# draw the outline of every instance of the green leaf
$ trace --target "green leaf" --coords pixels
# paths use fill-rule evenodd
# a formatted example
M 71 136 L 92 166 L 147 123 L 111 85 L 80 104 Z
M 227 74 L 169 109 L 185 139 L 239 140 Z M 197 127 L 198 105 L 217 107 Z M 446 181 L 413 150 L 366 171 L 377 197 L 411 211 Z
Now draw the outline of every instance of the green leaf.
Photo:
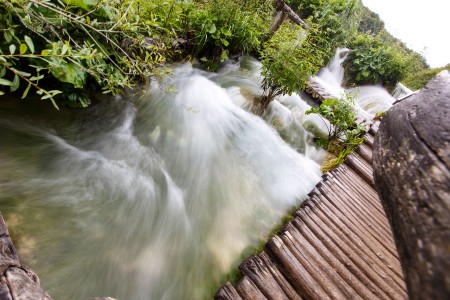
M 28 48 L 27 45 L 22 43 L 20 46 L 20 54 L 25 54 Z
M 11 69 L 17 74 L 24 77 L 28 77 L 32 75 L 31 74 L 23 71 L 18 70 L 14 68 Z
M 0 77 L 3 77 L 6 73 L 6 68 L 5 67 L 1 67 L 0 70 Z
M 31 38 L 25 35 L 24 37 L 25 41 L 28 46 L 29 50 L 30 48 L 31 53 L 34 53 L 34 46 L 33 42 Z
M 0 95 L 4 95 L 5 93 L 1 91 L 0 90 Z
M 63 55 L 67 53 L 68 49 L 68 48 L 67 44 L 64 44 L 61 51 L 61 55 Z
M 40 75 L 38 76 L 34 76 L 29 79 L 29 80 L 33 81 L 37 81 L 43 78 L 44 76 L 45 75 Z
M 8 86 L 12 86 L 12 82 L 8 80 L 1 78 L 0 79 L 0 85 Z
M 222 28 L 219 30 L 223 33 L 222 34 L 229 37 L 232 36 L 232 33 L 230 29 L 226 28 Z
M 31 85 L 31 83 L 29 84 L 28 85 L 23 94 L 21 98 L 22 99 L 24 99 L 27 95 L 30 89 Z
M 5 40 L 7 43 L 11 42 L 13 38 L 12 34 L 8 31 L 4 31 L 4 36 Z
M 16 73 L 13 80 L 13 81 L 11 85 L 10 90 L 12 92 L 16 91 L 19 87 L 20 83 L 19 77 Z
M 68 63 L 66 64 L 55 64 L 50 67 L 51 73 L 60 81 L 73 84 L 75 88 L 81 88 L 85 85 L 86 81 L 87 73 L 79 66 L 72 63 Z
M 15 53 L 16 47 L 14 44 L 11 44 L 9 47 L 10 54 L 13 55 Z
M 210 23 L 206 24 L 205 28 L 208 33 L 213 34 L 215 33 L 217 29 L 216 28 L 216 27 L 214 23 Z

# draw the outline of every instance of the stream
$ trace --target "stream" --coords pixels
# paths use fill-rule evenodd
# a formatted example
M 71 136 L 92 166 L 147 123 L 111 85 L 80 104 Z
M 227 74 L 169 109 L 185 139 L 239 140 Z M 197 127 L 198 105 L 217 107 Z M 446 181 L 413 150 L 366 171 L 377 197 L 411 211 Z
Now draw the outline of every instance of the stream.
M 317 116 L 303 114 L 310 107 L 300 95 L 282 96 L 271 103 L 266 114 L 261 118 L 249 113 L 253 97 L 260 93 L 259 61 L 243 56 L 239 61 L 226 63 L 216 74 L 202 71 L 189 64 L 173 65 L 173 74 L 119 97 L 98 96 L 88 109 L 54 111 L 47 102 L 3 99 L 0 106 L 0 206 L 22 261 L 38 274 L 44 287 L 54 299 L 84 299 L 97 296 L 108 296 L 119 299 L 210 299 L 228 272 L 233 270 L 250 250 L 259 245 L 290 207 L 298 206 L 321 178 L 320 164 L 326 153 L 314 145 L 313 136 L 326 134 L 326 124 Z M 371 102 L 364 107 L 377 106 Z

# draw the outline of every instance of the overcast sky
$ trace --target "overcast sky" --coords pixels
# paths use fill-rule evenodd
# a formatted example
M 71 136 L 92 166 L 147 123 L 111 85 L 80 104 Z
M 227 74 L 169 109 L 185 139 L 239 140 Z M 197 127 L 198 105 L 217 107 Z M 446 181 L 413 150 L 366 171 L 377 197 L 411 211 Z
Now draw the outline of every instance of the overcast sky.
M 392 34 L 403 41 L 412 49 L 422 54 L 426 57 L 428 64 L 432 67 L 440 67 L 450 63 L 450 0 L 429 0 L 425 1 L 413 0 L 362 0 L 364 5 L 378 14 L 385 23 L 386 29 Z

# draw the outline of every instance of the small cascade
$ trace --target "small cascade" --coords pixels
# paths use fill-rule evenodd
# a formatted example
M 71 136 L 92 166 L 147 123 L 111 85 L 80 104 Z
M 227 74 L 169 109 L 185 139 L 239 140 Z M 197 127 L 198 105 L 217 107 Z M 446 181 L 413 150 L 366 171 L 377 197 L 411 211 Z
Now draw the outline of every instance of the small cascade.
M 358 87 L 347 89 L 343 87 L 344 69 L 342 65 L 346 58 L 349 51 L 349 49 L 343 48 L 338 48 L 334 57 L 327 66 L 321 69 L 316 76 L 311 79 L 312 84 L 319 89 L 323 89 L 325 93 L 333 97 L 338 98 L 342 97 L 345 93 L 349 93 L 355 97 L 356 106 L 359 112 L 359 117 L 365 120 L 370 123 L 377 113 L 385 112 L 392 105 L 396 98 L 390 95 L 383 87 L 375 85 L 360 86 Z M 406 92 L 407 88 L 401 91 Z
M 402 83 L 398 82 L 395 87 L 391 94 L 394 99 L 399 100 L 410 95 L 414 93 L 413 91 L 404 85 Z
M 341 65 L 345 60 L 350 49 L 344 48 L 338 48 L 335 55 L 326 67 L 321 68 L 316 76 L 312 77 L 310 81 L 319 86 L 331 95 L 336 98 L 340 98 L 345 93 L 345 89 L 342 86 L 344 75 L 344 70 Z

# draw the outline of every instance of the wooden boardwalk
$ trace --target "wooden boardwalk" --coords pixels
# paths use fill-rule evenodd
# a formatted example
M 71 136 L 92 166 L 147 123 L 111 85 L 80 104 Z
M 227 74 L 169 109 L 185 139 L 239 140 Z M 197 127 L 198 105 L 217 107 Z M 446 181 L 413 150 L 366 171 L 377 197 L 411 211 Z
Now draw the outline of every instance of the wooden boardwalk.
M 309 197 L 294 214 L 295 219 L 284 226 L 278 235 L 269 240 L 262 253 L 245 260 L 239 267 L 243 277 L 235 286 L 228 282 L 216 292 L 215 299 L 403 299 L 407 299 L 407 294 L 402 271 L 390 227 L 374 186 L 371 165 L 374 129 L 370 130 L 365 143 L 339 168 L 324 175 L 323 179 L 309 195 Z

